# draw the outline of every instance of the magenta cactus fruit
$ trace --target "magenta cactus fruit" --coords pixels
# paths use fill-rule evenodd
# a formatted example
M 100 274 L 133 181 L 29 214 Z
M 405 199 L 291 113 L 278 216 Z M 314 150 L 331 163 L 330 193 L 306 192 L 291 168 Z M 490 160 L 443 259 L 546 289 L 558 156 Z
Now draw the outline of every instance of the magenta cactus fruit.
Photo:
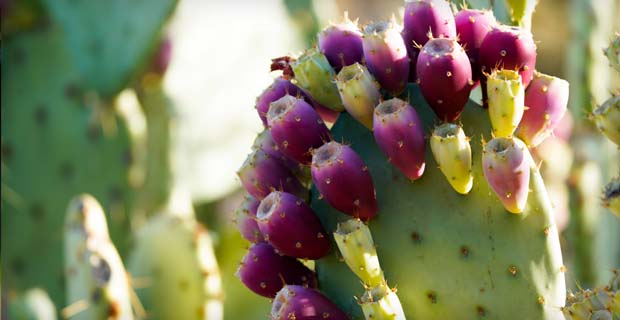
M 257 199 L 249 195 L 246 195 L 243 201 L 235 212 L 235 216 L 234 221 L 237 228 L 243 237 L 247 240 L 253 243 L 264 242 L 264 238 L 258 226 L 256 218 L 257 210 L 260 203 Z
M 251 246 L 242 261 L 237 272 L 237 275 L 247 288 L 263 297 L 274 298 L 279 290 L 284 286 L 288 284 L 293 285 L 300 285 L 313 288 L 317 286 L 315 273 L 309 269 L 296 259 L 278 254 L 272 246 L 266 243 L 256 243 Z
M 408 47 L 415 44 L 423 47 L 429 39 L 442 37 L 445 38 L 456 38 L 456 32 L 455 19 L 448 1 L 442 0 L 406 0 L 405 4 L 403 37 Z
M 497 23 L 492 11 L 486 10 L 463 9 L 455 15 L 456 30 L 459 43 L 465 50 L 469 58 L 472 68 L 472 76 L 474 81 L 477 82 L 482 74 L 478 62 L 479 50 L 482 42 L 488 33 Z
M 302 99 L 287 95 L 285 96 L 271 103 L 267 116 L 268 125 L 273 139 L 277 144 L 281 152 L 285 155 L 303 164 L 309 164 L 312 159 L 311 151 L 315 148 L 320 147 L 324 142 L 332 140 L 328 129 L 316 111 L 306 102 Z
M 284 192 L 274 191 L 261 201 L 257 211 L 258 227 L 269 243 L 281 253 L 292 257 L 308 259 L 317 259 L 326 255 L 329 251 L 331 246 L 328 238 L 318 218 L 312 209 L 301 199 L 289 193 Z
M 394 98 L 380 103 L 375 110 L 374 114 L 373 131 L 376 142 L 385 155 L 388 157 L 390 162 L 402 171 L 405 176 L 412 180 L 415 180 L 421 177 L 425 168 L 425 156 L 426 146 L 424 138 L 424 130 L 423 125 L 415 109 L 406 102 L 397 98 Z
M 343 67 L 362 61 L 363 55 L 363 46 L 362 33 L 356 21 L 351 21 L 346 13 L 345 14 L 343 21 L 336 24 L 332 24 L 321 31 L 318 35 L 318 45 L 319 49 L 326 57 L 330 64 L 336 72 L 340 71 Z
M 467 55 L 457 41 L 452 39 L 436 38 L 427 42 L 422 49 L 418 57 L 416 71 L 417 69 L 417 78 L 422 94 L 437 116 L 444 121 L 455 121 L 460 115 L 469 98 L 473 83 L 471 66 Z
M 496 194 L 507 211 L 515 214 L 520 213 L 524 210 L 527 200 L 529 189 L 530 172 L 532 163 L 531 157 L 525 144 L 520 140 L 516 138 L 495 138 L 486 143 L 483 150 L 482 163 L 484 175 L 491 188 Z
M 397 95 L 403 92 L 407 83 L 409 76 L 409 60 L 404 42 L 399 32 L 399 28 L 394 21 L 383 21 L 369 24 L 364 30 L 363 46 L 364 56 L 368 69 L 372 73 L 383 89 L 389 92 L 393 95 Z
M 331 109 L 322 105 L 315 100 L 314 101 L 313 99 L 312 104 L 316 111 L 324 122 L 333 123 L 335 123 L 339 116 L 340 112 Z
M 286 95 L 290 95 L 296 97 L 302 97 L 310 101 L 306 95 L 295 85 L 288 80 L 281 77 L 275 79 L 273 83 L 261 93 L 261 94 L 256 100 L 255 107 L 265 127 L 268 126 L 267 115 L 271 103 L 281 98 Z
M 538 145 L 553 133 L 554 130 L 566 113 L 569 94 L 569 84 L 566 80 L 536 72 L 533 79 L 525 93 L 525 111 L 517 129 L 517 136 L 523 140 L 528 146 L 533 147 Z
M 260 149 L 258 149 L 249 154 L 242 166 L 237 173 L 246 191 L 251 195 L 260 200 L 267 196 L 271 191 L 278 190 L 288 192 L 294 194 L 303 198 L 307 197 L 308 192 L 294 175 L 285 165 L 281 160 L 272 157 Z
M 311 169 L 312 180 L 321 195 L 332 207 L 349 215 L 366 221 L 374 217 L 377 213 L 378 207 L 372 178 L 367 167 L 359 155 L 349 146 L 333 141 L 323 145 L 314 151 Z
M 288 320 L 292 319 L 299 320 L 347 320 L 350 318 L 330 300 L 320 292 L 316 290 L 297 285 L 286 285 L 277 294 L 273 302 L 270 319 L 275 320 Z
M 373 126 L 373 112 L 375 108 L 379 103 L 381 96 L 377 85 L 374 79 L 365 66 L 356 63 L 342 69 L 338 74 L 336 81 L 343 104 L 348 113 L 365 126 L 371 130 Z
M 489 74 L 496 69 L 504 69 L 515 70 L 519 72 L 524 88 L 527 88 L 532 78 L 535 69 L 536 59 L 536 46 L 534 42 L 532 34 L 527 30 L 516 27 L 498 25 L 491 30 L 484 39 L 480 47 L 478 60 L 481 72 Z M 483 92 L 483 100 L 486 106 L 486 84 L 484 76 L 481 80 Z
M 173 48 L 171 39 L 166 35 L 160 42 L 155 55 L 151 63 L 150 72 L 160 76 L 164 74 L 167 70 L 169 65 L 172 58 L 172 54 Z
M 411 68 L 410 79 L 415 81 L 415 67 L 420 47 L 424 46 L 429 39 L 442 37 L 445 38 L 456 38 L 455 20 L 448 2 L 444 0 L 405 0 L 404 25 L 402 34 L 412 66 Z
M 290 158 L 282 153 L 278 144 L 274 141 L 270 132 L 267 128 L 260 133 L 256 137 L 254 141 L 251 150 L 262 150 L 268 155 L 276 159 L 280 160 L 294 173 L 298 172 L 300 168 L 300 164 L 296 161 Z

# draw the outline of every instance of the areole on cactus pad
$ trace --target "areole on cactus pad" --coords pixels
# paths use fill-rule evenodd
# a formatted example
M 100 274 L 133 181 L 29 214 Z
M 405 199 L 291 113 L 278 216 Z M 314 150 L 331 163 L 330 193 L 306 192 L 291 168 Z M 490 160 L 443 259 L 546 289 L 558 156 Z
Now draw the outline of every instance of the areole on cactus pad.
M 496 25 L 490 12 L 467 12 L 462 15 L 465 27 L 478 17 L 481 23 L 464 42 L 475 47 L 469 52 L 456 41 L 454 18 L 443 0 L 411 0 L 406 2 L 405 31 L 398 37 L 399 29 L 395 22 L 376 21 L 363 29 L 364 60 L 334 58 L 351 46 L 359 48 L 356 24 L 346 24 L 347 31 L 356 36 L 341 48 L 325 40 L 342 32 L 332 28 L 320 35 L 325 56 L 310 49 L 295 63 L 292 82 L 336 111 L 343 111 L 321 146 L 307 138 L 296 146 L 309 151 L 313 159 L 292 155 L 312 177 L 308 206 L 299 198 L 285 192 L 296 192 L 283 162 L 249 159 L 241 173 L 247 191 L 263 201 L 256 217 L 265 242 L 252 245 L 240 271 L 241 279 L 251 290 L 274 299 L 272 318 L 320 319 L 320 310 L 357 319 L 476 319 L 483 317 L 494 319 L 561 319 L 565 298 L 564 269 L 551 201 L 526 143 L 513 136 L 525 108 L 522 94 L 534 71 L 536 52 L 528 31 Z M 493 74 L 511 74 L 518 92 L 490 84 L 492 111 L 468 99 L 477 74 L 481 77 L 486 91 L 487 77 L 496 69 L 507 69 Z M 316 254 L 300 254 L 295 248 L 305 248 L 307 240 L 324 233 L 332 246 L 313 244 L 318 250 Z M 545 105 L 564 98 L 565 90 L 558 90 L 557 98 L 539 100 L 541 110 L 552 108 L 565 109 L 564 103 Z M 300 138 L 294 129 L 271 134 L 278 144 Z M 533 112 L 528 123 L 545 123 L 545 132 L 556 124 L 542 119 L 546 112 Z M 292 257 L 317 258 L 312 273 Z M 245 222 L 239 226 L 253 240 L 253 225 Z M 301 289 L 298 285 L 314 286 L 313 277 L 318 277 L 317 289 Z M 412 25 L 432 32 L 415 35 Z M 409 79 L 409 70 L 415 70 L 416 79 Z M 273 175 L 266 172 L 267 164 L 274 169 Z M 408 45 L 415 36 L 418 47 Z M 289 276 L 276 281 L 276 273 Z M 270 108 L 277 108 L 280 103 L 272 101 Z M 484 32 L 491 24 L 495 31 Z M 315 214 L 321 225 L 313 223 Z M 305 300 L 295 298 L 298 292 Z

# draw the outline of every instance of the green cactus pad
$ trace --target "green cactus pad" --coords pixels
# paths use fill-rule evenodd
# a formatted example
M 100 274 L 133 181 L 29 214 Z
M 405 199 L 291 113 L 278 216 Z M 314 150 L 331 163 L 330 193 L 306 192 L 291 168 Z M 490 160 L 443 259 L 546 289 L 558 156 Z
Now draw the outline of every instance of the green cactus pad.
M 7 319 L 22 320 L 56 320 L 56 309 L 50 298 L 46 292 L 38 287 L 27 291 L 16 297 L 9 302 L 8 307 L 8 315 Z
M 167 18 L 172 12 L 176 4 L 176 0 L 107 0 L 103 1 L 75 0 L 43 0 L 44 4 L 48 10 L 53 20 L 61 25 L 65 33 L 69 50 L 89 88 L 94 89 L 105 97 L 110 98 L 126 86 L 142 64 L 146 63 L 150 53 L 154 50 L 159 38 L 160 31 Z
M 166 212 L 151 218 L 138 234 L 135 248 L 130 257 L 129 268 L 133 278 L 138 282 L 144 280 L 146 284 L 143 288 L 137 288 L 136 292 L 148 313 L 150 319 L 170 320 L 177 319 L 204 319 L 215 320 L 222 319 L 222 311 L 223 307 L 221 282 L 218 265 L 214 255 L 211 237 L 204 227 L 196 221 L 193 215 L 174 215 Z
M 129 136 L 125 126 L 112 116 L 109 123 L 117 129 L 105 134 L 102 129 L 101 118 L 96 115 L 101 111 L 85 103 L 79 74 L 72 64 L 64 48 L 60 30 L 49 27 L 3 39 L 2 48 L 1 102 L 2 108 L 2 200 L 1 233 L 2 267 L 4 274 L 4 284 L 8 289 L 23 290 L 36 286 L 46 290 L 58 308 L 66 306 L 63 273 L 62 229 L 66 205 L 73 195 L 84 192 L 91 193 L 101 200 L 108 215 L 113 240 L 121 251 L 128 246 L 129 223 L 127 213 L 132 200 L 128 179 L 128 170 L 131 160 Z
M 342 114 L 332 130 L 334 140 L 347 142 L 361 155 L 373 176 L 379 205 L 379 214 L 369 224 L 387 282 L 396 288 L 406 316 L 410 319 L 492 319 L 513 319 L 516 314 L 522 319 L 561 319 L 561 311 L 565 298 L 564 271 L 557 230 L 553 218 L 552 207 L 538 171 L 533 167 L 528 203 L 523 214 L 511 214 L 505 210 L 486 182 L 481 169 L 481 139 L 490 140 L 491 128 L 486 111 L 470 100 L 460 119 L 466 134 L 471 138 L 474 183 L 471 192 L 464 196 L 454 191 L 435 164 L 429 147 L 426 155 L 427 169 L 421 179 L 411 182 L 389 163 L 375 143 L 371 132 L 346 114 Z M 356 298 L 364 292 L 359 280 L 335 254 L 315 262 L 321 289 L 354 319 L 364 319 Z M 330 234 L 336 229 L 337 222 L 349 218 L 317 198 L 318 193 L 314 189 L 312 205 Z M 406 94 L 424 121 L 426 132 L 430 133 L 436 119 L 415 85 Z

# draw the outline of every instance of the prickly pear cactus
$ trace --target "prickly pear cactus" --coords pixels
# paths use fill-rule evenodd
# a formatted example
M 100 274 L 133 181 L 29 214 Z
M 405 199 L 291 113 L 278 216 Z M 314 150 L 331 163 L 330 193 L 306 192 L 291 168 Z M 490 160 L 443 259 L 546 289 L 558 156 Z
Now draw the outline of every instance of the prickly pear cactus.
M 562 310 L 567 320 L 583 320 L 590 319 L 594 320 L 598 319 L 602 320 L 607 319 L 615 320 L 620 318 L 620 270 L 613 270 L 611 280 L 604 286 L 590 290 L 584 289 L 574 293 L 569 293 L 566 305 Z
M 59 0 L 44 0 L 43 2 L 53 21 L 61 26 L 67 36 L 65 40 L 70 53 L 88 87 L 95 90 L 104 97 L 109 98 L 113 96 L 126 86 L 138 70 L 137 66 L 145 63 L 149 53 L 154 50 L 159 38 L 159 31 L 176 5 L 176 0 L 138 1 L 129 2 L 116 0 L 103 2 Z
M 222 291 L 218 265 L 214 255 L 211 237 L 205 228 L 194 219 L 193 212 L 184 215 L 164 212 L 152 217 L 138 233 L 135 247 L 129 259 L 129 268 L 137 287 L 136 291 L 147 312 L 150 319 L 198 319 L 219 320 L 223 318 Z
M 563 260 L 552 206 L 537 166 L 528 150 L 535 145 L 516 138 L 514 133 L 536 127 L 528 141 L 544 140 L 565 113 L 568 93 L 563 86 L 526 87 L 535 77 L 536 45 L 529 30 L 495 24 L 492 19 L 470 19 L 457 25 L 445 0 L 406 0 L 404 29 L 394 21 L 369 23 L 364 29 L 363 60 L 350 59 L 360 44 L 354 40 L 312 54 L 313 61 L 327 61 L 326 56 L 339 56 L 342 68 L 336 76 L 340 101 L 322 101 L 338 112 L 345 108 L 327 135 L 319 115 L 304 98 L 261 96 L 260 103 L 269 105 L 267 126 L 277 150 L 311 170 L 310 209 L 320 219 L 322 227 L 314 224 L 300 190 L 285 188 L 296 183 L 282 158 L 271 157 L 265 149 L 263 161 L 245 161 L 238 174 L 247 192 L 260 201 L 254 213 L 262 237 L 256 237 L 239 270 L 241 281 L 253 292 L 274 299 L 271 315 L 273 319 L 308 319 L 326 309 L 323 296 L 310 297 L 301 305 L 287 302 L 287 285 L 315 287 L 312 275 L 290 258 L 316 259 L 314 269 L 320 291 L 339 307 L 340 311 L 324 311 L 323 317 L 362 319 L 513 319 L 561 319 L 566 296 Z M 316 87 L 327 86 L 325 76 L 336 72 L 323 62 L 320 68 L 295 68 L 309 60 L 307 53 L 293 64 L 293 82 L 312 96 Z M 488 109 L 469 99 L 474 83 L 473 74 L 479 74 Z M 324 234 L 328 234 L 334 250 L 322 252 Z M 466 40 L 453 37 L 468 30 L 479 30 Z M 379 86 L 379 100 L 358 93 L 374 94 Z M 342 86 L 343 81 L 354 81 L 356 86 Z M 416 37 L 416 30 L 430 31 Z M 462 40 L 475 45 L 463 47 Z M 546 75 L 549 81 L 562 81 Z
M 109 236 L 105 215 L 102 208 L 95 198 L 85 194 L 77 196 L 71 200 L 67 209 L 64 232 L 64 250 L 68 305 L 62 312 L 63 318 L 78 320 L 96 319 L 129 320 L 133 319 L 133 313 L 131 303 L 131 289 L 128 276 L 120 257 Z
M 561 252 L 551 204 L 548 199 L 542 179 L 536 169 L 531 172 L 528 202 L 523 213 L 516 215 L 507 212 L 490 189 L 483 176 L 480 161 L 482 154 L 481 137 L 490 140 L 491 126 L 485 111 L 477 104 L 469 102 L 460 118 L 467 136 L 471 137 L 474 184 L 469 194 L 464 196 L 454 192 L 439 169 L 433 165 L 427 165 L 424 175 L 413 183 L 404 177 L 395 167 L 391 166 L 372 139 L 372 133 L 346 115 L 342 115 L 332 131 L 335 140 L 348 142 L 362 157 L 373 177 L 379 205 L 378 217 L 369 223 L 385 275 L 391 285 L 398 288 L 398 295 L 407 316 L 416 319 L 445 319 L 457 314 L 464 319 L 474 319 L 482 315 L 495 319 L 507 319 L 518 313 L 525 318 L 540 319 L 556 319 L 563 304 L 565 291 Z M 359 282 L 337 255 L 333 254 L 316 262 L 316 268 L 322 290 L 355 318 L 362 318 L 354 298 L 361 293 Z M 327 230 L 334 230 L 337 223 L 347 217 L 319 199 L 315 191 L 312 204 Z M 421 115 L 426 133 L 430 130 L 435 119 L 416 87 L 412 87 L 409 92 L 412 104 Z M 427 164 L 435 164 L 430 151 L 426 157 Z M 515 305 L 515 298 L 522 302 Z
M 127 176 L 132 160 L 129 134 L 123 122 L 110 112 L 111 105 L 91 100 L 84 93 L 80 76 L 63 46 L 62 34 L 56 26 L 47 27 L 14 35 L 3 40 L 2 49 L 2 188 L 2 268 L 5 273 L 5 284 L 7 288 L 22 290 L 35 286 L 44 288 L 57 306 L 65 306 L 62 245 L 62 230 L 66 205 L 73 195 L 87 191 L 100 199 L 108 215 L 107 219 L 110 223 L 110 235 L 122 253 L 128 245 L 129 224 L 128 213 L 133 197 Z

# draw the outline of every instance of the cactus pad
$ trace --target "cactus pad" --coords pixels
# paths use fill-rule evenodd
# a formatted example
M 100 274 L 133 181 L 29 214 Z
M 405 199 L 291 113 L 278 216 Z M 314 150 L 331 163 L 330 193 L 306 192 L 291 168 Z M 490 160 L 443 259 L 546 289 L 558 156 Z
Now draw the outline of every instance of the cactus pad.
M 553 218 L 553 211 L 540 175 L 536 169 L 532 169 L 528 202 L 523 213 L 517 215 L 507 212 L 492 192 L 483 175 L 481 166 L 482 138 L 490 140 L 491 126 L 484 109 L 470 101 L 460 117 L 466 134 L 471 138 L 474 183 L 471 192 L 465 196 L 456 193 L 437 167 L 431 153 L 426 153 L 427 170 L 421 178 L 412 183 L 388 162 L 375 143 L 371 133 L 348 115 L 343 114 L 331 130 L 335 140 L 348 142 L 366 162 L 375 182 L 379 211 L 377 217 L 369 223 L 387 281 L 398 289 L 398 294 L 406 316 L 415 319 L 448 319 L 456 316 L 460 319 L 476 319 L 482 316 L 492 319 L 508 319 L 518 314 L 525 319 L 560 319 L 565 296 L 564 275 L 557 230 Z M 355 319 L 363 318 L 360 308 L 354 298 L 362 294 L 358 278 L 333 254 L 315 262 L 321 290 Z M 345 220 L 347 216 L 330 207 L 325 200 L 318 200 L 318 193 L 314 188 L 312 204 L 327 230 L 335 230 L 337 222 Z M 410 102 L 422 117 L 426 133 L 431 132 L 433 123 L 437 121 L 432 112 L 421 96 L 417 86 L 409 86 Z

